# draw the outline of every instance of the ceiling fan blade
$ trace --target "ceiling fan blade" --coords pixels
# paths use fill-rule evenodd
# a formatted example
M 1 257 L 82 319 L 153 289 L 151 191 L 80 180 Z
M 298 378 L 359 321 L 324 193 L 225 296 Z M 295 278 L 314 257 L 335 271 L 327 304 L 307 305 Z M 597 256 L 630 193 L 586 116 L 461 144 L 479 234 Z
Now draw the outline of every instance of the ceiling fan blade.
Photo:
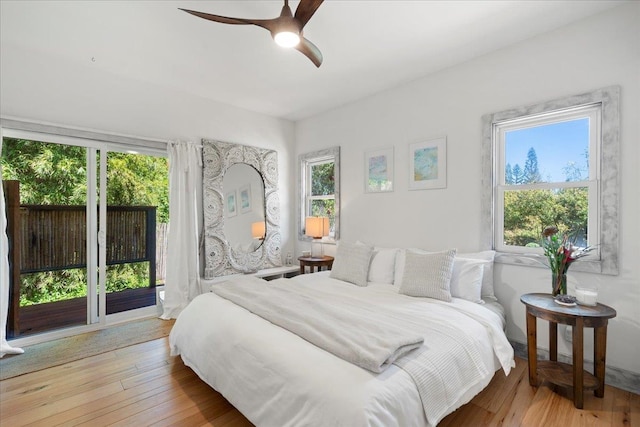
M 270 19 L 266 20 L 262 19 L 249 19 L 228 17 L 224 16 L 211 14 L 180 8 L 179 9 L 188 13 L 201 18 L 212 21 L 221 23 L 237 25 L 254 25 L 270 30 L 277 19 Z
M 302 37 L 300 43 L 294 48 L 306 56 L 319 68 L 322 63 L 323 57 L 319 49 L 311 42 L 307 38 Z
M 299 21 L 302 29 L 310 19 L 324 0 L 301 0 L 296 10 L 294 18 Z
M 296 11 L 295 17 L 291 18 L 291 12 L 286 1 L 281 14 L 278 18 L 270 19 L 249 19 L 229 17 L 180 8 L 178 9 L 206 20 L 222 23 L 236 25 L 255 25 L 266 29 L 274 35 L 286 25 L 287 27 L 291 25 L 298 27 L 298 31 L 302 32 L 302 28 L 314 14 L 318 7 L 322 4 L 323 0 L 301 0 Z M 323 58 L 319 49 L 307 39 L 302 36 L 300 42 L 295 48 L 306 56 L 318 67 L 322 64 Z

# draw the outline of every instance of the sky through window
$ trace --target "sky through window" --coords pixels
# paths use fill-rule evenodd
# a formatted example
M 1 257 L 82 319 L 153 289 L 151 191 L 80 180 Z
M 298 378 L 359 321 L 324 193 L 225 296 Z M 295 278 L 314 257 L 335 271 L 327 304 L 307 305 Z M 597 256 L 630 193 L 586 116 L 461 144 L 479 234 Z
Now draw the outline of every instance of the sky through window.
M 568 179 L 564 169 L 572 162 L 581 169 L 582 179 L 588 179 L 587 161 L 589 146 L 589 118 L 580 119 L 521 129 L 507 132 L 505 136 L 505 153 L 506 163 L 513 168 L 517 163 L 523 170 L 530 148 L 534 149 L 536 153 L 540 175 L 544 182 L 563 182 Z

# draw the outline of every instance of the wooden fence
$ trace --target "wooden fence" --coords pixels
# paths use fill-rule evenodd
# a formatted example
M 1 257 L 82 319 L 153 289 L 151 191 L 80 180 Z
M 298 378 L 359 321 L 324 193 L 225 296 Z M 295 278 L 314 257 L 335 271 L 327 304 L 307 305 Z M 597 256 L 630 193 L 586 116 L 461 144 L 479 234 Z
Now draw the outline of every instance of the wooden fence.
M 20 205 L 20 235 L 21 243 L 20 274 L 87 267 L 86 244 L 86 206 L 33 205 Z M 156 262 L 156 226 L 155 222 L 156 207 L 124 206 L 107 206 L 107 236 L 105 244 L 107 265 L 141 262 L 150 262 L 150 286 L 155 286 Z

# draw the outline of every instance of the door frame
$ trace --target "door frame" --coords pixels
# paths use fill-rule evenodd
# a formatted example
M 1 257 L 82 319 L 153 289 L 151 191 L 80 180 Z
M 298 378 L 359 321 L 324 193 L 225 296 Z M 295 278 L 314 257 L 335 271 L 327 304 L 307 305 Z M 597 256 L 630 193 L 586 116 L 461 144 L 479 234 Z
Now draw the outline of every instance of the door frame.
M 97 249 L 100 243 L 104 246 L 107 220 L 106 183 L 107 155 L 109 151 L 128 152 L 158 156 L 166 155 L 167 141 L 137 138 L 114 134 L 108 134 L 23 121 L 4 119 L 0 121 L 2 137 L 25 139 L 44 142 L 80 146 L 87 149 L 87 324 L 54 330 L 11 340 L 13 346 L 26 346 L 101 329 L 116 324 L 138 319 L 159 316 L 158 300 L 156 305 L 110 315 L 106 315 L 106 251 Z M 97 172 L 98 168 L 96 156 L 100 152 L 99 198 L 97 194 L 98 186 Z M 94 208 L 99 203 L 99 212 Z M 98 218 L 101 225 L 98 231 Z

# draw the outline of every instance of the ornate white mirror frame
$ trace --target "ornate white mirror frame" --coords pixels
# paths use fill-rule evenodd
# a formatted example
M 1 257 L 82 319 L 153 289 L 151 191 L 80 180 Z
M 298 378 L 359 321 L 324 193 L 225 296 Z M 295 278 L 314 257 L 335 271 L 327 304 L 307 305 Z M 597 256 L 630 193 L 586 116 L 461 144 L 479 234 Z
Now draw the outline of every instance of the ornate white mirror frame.
M 203 193 L 205 268 L 204 273 L 205 279 L 232 274 L 254 272 L 260 269 L 281 266 L 281 237 L 279 224 L 280 218 L 278 187 L 278 173 L 277 152 L 271 150 L 211 140 L 203 139 Z M 225 218 L 223 181 L 227 168 L 240 163 L 252 166 L 260 175 L 264 183 L 264 202 L 266 226 L 266 233 L 263 244 L 253 252 L 238 251 L 230 245 L 224 230 Z

